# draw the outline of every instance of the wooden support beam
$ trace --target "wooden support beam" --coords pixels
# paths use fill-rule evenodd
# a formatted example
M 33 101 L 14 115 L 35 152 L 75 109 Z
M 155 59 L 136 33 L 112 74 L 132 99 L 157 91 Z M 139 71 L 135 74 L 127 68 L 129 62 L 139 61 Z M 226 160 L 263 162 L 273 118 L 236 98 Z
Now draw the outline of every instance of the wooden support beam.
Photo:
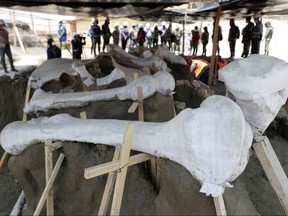
M 45 173 L 46 185 L 47 185 L 52 173 L 53 169 L 53 155 L 51 147 L 52 145 L 52 141 L 50 138 L 49 140 L 45 140 Z M 54 215 L 54 200 L 53 191 L 53 187 L 52 185 L 50 189 L 48 192 L 46 204 L 46 207 L 47 215 Z
M 24 107 L 28 104 L 30 95 L 30 92 L 31 88 L 30 83 L 28 83 L 26 89 L 25 99 L 24 103 Z M 27 113 L 23 112 L 22 122 L 23 121 L 27 121 Z
M 57 173 L 58 173 L 64 159 L 65 155 L 61 153 L 57 161 L 50 178 L 49 179 L 48 183 L 47 183 L 42 195 L 38 204 L 35 210 L 33 215 L 35 216 L 40 214 L 43 206 L 48 196 L 50 190 L 55 180 Z
M 128 110 L 128 113 L 134 113 L 138 107 L 139 103 L 138 105 L 138 102 L 133 102 L 133 103 Z
M 287 114 L 288 112 L 288 99 L 287 99 L 285 104 L 284 107 L 286 111 Z
M 216 214 L 219 216 L 223 216 L 227 215 L 224 201 L 222 194 L 221 196 L 217 197 L 215 197 L 213 198 L 215 207 L 216 209 Z
M 15 30 L 15 32 L 19 43 L 22 51 L 25 55 L 26 52 L 22 39 L 17 26 L 15 24 L 15 28 L 14 26 Z
M 221 7 L 218 7 L 217 12 L 215 23 L 214 31 L 213 36 L 213 47 L 212 54 L 210 62 L 210 70 L 209 74 L 208 85 L 211 86 L 214 77 L 215 80 L 216 78 L 216 74 L 214 74 L 215 70 L 216 62 L 216 55 L 218 43 L 219 28 L 219 24 L 221 13 Z
M 135 128 L 135 125 L 131 123 L 130 122 L 127 126 L 123 144 L 122 147 L 120 155 L 120 159 L 119 163 L 121 170 L 117 174 L 113 198 L 111 210 L 111 215 L 119 215 L 121 206 L 124 188 L 127 171 L 130 153 L 133 141 L 134 132 Z
M 5 165 L 7 160 L 8 160 L 9 156 L 9 154 L 5 151 L 1 158 L 0 163 L 0 173 L 1 173 L 3 168 L 4 168 Z
M 102 216 L 107 214 L 108 206 L 111 199 L 112 194 L 113 190 L 113 187 L 115 183 L 116 179 L 116 173 L 114 172 L 110 172 L 108 176 L 104 191 L 101 202 L 100 207 L 98 213 L 99 216 Z M 113 158 L 113 161 L 118 161 L 120 156 L 120 149 L 116 147 L 115 150 Z
M 89 179 L 95 177 L 108 173 L 116 171 L 120 169 L 120 161 L 118 160 L 113 160 L 113 161 L 103 164 L 84 169 L 84 177 L 85 179 Z M 154 157 L 154 156 L 144 153 L 139 153 L 141 154 L 134 155 L 130 157 L 129 158 L 128 166 L 132 166 L 145 161 L 149 160 Z
M 278 159 L 278 158 L 271 145 L 268 138 L 265 136 L 260 142 L 256 143 L 253 144 L 253 147 L 258 158 L 274 190 L 277 195 L 284 210 L 286 215 L 288 215 L 288 180 L 286 175 Z
M 144 121 L 144 115 L 143 100 L 142 87 L 137 87 L 138 101 L 137 99 L 138 103 L 138 117 L 139 121 Z
M 80 113 L 80 118 L 83 119 L 87 119 L 87 115 L 85 111 L 84 111 Z

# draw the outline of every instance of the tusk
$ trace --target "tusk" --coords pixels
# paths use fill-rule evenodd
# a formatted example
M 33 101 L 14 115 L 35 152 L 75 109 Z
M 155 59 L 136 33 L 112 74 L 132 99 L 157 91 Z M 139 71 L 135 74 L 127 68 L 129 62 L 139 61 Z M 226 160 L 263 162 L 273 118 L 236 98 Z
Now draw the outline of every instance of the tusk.
M 197 179 L 203 184 L 201 192 L 217 197 L 223 193 L 225 187 L 230 186 L 229 181 L 235 180 L 243 171 L 248 163 L 249 153 L 249 149 L 252 143 L 252 131 L 249 125 L 245 121 L 243 114 L 239 107 L 231 100 L 222 96 L 212 96 L 203 101 L 200 108 L 196 109 L 185 109 L 173 119 L 167 122 L 161 123 L 141 122 L 135 121 L 135 131 L 132 149 L 138 151 L 144 152 L 155 156 L 167 158 L 182 165 Z M 4 150 L 11 154 L 17 155 L 30 145 L 49 139 L 55 140 L 72 141 L 91 143 L 100 143 L 114 146 L 122 144 L 126 121 L 116 120 L 83 120 L 72 117 L 66 114 L 62 114 L 47 118 L 42 118 L 36 119 L 26 122 L 15 122 L 8 125 L 4 128 L 1 134 L 1 143 Z

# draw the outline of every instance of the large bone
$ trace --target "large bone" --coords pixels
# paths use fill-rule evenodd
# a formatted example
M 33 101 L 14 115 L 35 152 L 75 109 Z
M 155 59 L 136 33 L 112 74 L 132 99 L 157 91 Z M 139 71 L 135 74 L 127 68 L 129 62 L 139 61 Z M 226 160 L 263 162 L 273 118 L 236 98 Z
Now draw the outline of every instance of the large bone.
M 219 71 L 219 79 L 225 83 L 227 89 L 236 99 L 236 103 L 239 105 L 243 112 L 247 122 L 258 129 L 262 134 L 274 119 L 281 108 L 286 102 L 288 95 L 288 64 L 284 61 L 277 58 L 265 55 L 252 55 L 245 59 L 236 60 L 226 66 Z
M 137 92 L 137 87 L 142 87 L 143 99 L 147 98 L 151 96 L 156 92 L 158 92 L 164 95 L 170 95 L 173 91 L 175 87 L 175 83 L 174 79 L 171 74 L 164 71 L 160 71 L 152 76 L 148 75 L 139 77 L 139 78 L 132 81 L 129 85 L 117 88 L 109 89 L 98 91 L 81 92 L 65 93 L 61 93 L 55 94 L 51 93 L 47 93 L 39 89 L 35 91 L 29 103 L 25 106 L 24 111 L 28 113 L 40 111 L 46 111 L 50 109 L 57 109 L 71 107 L 80 107 L 85 105 L 90 102 L 93 102 L 101 100 L 111 100 L 117 98 L 121 100 L 131 99 L 136 101 L 138 97 Z
M 117 63 L 127 67 L 131 67 L 140 69 L 145 68 L 149 68 L 151 73 L 154 73 L 160 70 L 163 71 L 167 71 L 171 70 L 167 68 L 167 65 L 165 61 L 164 61 L 160 58 L 156 56 L 152 56 L 147 58 L 140 58 L 130 54 L 126 52 L 118 46 L 109 44 L 107 48 L 108 53 L 110 53 L 113 57 Z
M 154 155 L 158 157 L 164 157 L 183 165 L 189 172 L 203 184 L 201 192 L 211 194 L 215 197 L 222 194 L 226 186 L 230 186 L 229 182 L 235 180 L 245 168 L 248 161 L 249 149 L 252 143 L 252 132 L 250 126 L 246 123 L 241 110 L 232 100 L 222 96 L 211 96 L 204 101 L 199 109 L 188 109 L 184 110 L 173 119 L 165 123 L 135 122 L 135 132 L 133 142 L 132 149 Z M 25 122 L 14 122 L 6 126 L 1 133 L 1 143 L 3 148 L 9 153 L 15 155 L 19 154 L 27 147 L 33 144 L 41 142 L 48 139 L 57 140 L 95 143 L 99 143 L 116 146 L 121 144 L 123 139 L 126 121 L 116 120 L 83 120 L 70 117 L 66 113 L 48 118 L 41 118 Z
M 154 51 L 154 53 L 156 56 L 160 56 L 162 58 L 166 61 L 171 63 L 172 64 L 180 64 L 187 65 L 187 63 L 182 57 L 178 56 L 173 53 L 169 51 L 168 47 L 165 45 L 160 45 L 162 46 L 157 46 L 156 51 Z M 146 53 L 145 55 L 147 56 L 148 54 Z

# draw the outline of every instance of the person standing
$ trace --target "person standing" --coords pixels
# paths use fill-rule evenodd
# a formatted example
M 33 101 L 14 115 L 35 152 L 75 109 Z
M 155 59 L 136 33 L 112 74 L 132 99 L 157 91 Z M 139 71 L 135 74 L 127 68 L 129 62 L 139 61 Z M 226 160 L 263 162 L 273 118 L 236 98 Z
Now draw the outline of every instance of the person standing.
M 194 30 L 191 31 L 192 35 L 192 48 L 193 52 L 192 55 L 197 55 L 198 50 L 198 46 L 200 38 L 200 34 L 198 30 L 198 28 L 199 27 L 195 26 Z
M 240 35 L 240 31 L 238 27 L 238 26 L 235 25 L 235 21 L 234 19 L 230 19 L 230 27 L 228 39 L 229 43 L 230 51 L 230 59 L 234 59 L 235 54 L 235 50 L 236 40 L 239 39 Z
M 67 39 L 67 35 L 66 28 L 63 22 L 64 21 L 59 21 L 58 32 L 57 31 L 59 43 L 59 45 L 62 50 L 62 45 L 64 45 L 64 49 L 65 48 L 70 52 L 68 48 L 66 43 Z
M 218 55 L 220 55 L 220 49 L 219 42 L 223 40 L 222 29 L 220 25 L 219 24 L 218 33 L 217 48 Z M 214 19 L 213 26 L 212 41 L 214 37 L 215 27 L 216 23 L 215 25 L 215 17 Z
M 0 54 L 2 67 L 5 73 L 8 73 L 7 67 L 5 61 L 5 53 L 7 56 L 10 64 L 11 70 L 11 71 L 16 72 L 18 72 L 14 66 L 12 54 L 9 41 L 9 34 L 7 30 L 5 28 L 5 23 L 1 18 L 0 23 Z
M 146 38 L 145 33 L 145 32 L 142 24 L 139 25 L 139 30 L 137 34 L 137 40 L 140 47 L 143 47 L 145 40 L 145 36 Z
M 260 14 L 255 14 L 253 18 L 254 18 L 255 25 L 253 29 L 252 36 L 252 41 L 251 54 L 259 54 L 260 52 L 260 43 L 262 39 L 263 29 L 263 25 L 262 23 Z
M 203 48 L 202 55 L 202 56 L 206 56 L 206 47 L 209 41 L 209 34 L 207 26 L 204 27 L 204 32 L 202 34 L 201 39 Z
M 112 32 L 113 42 L 114 45 L 119 45 L 120 36 L 119 23 L 120 22 L 115 22 L 114 27 L 114 31 Z
M 167 22 L 163 21 L 162 21 L 161 25 L 162 23 L 161 36 L 161 44 L 166 44 L 166 34 L 167 28 L 166 27 L 166 23 Z
M 72 47 L 72 55 L 73 59 L 81 59 L 82 50 L 82 46 L 86 44 L 85 38 L 80 36 L 77 32 L 74 32 L 73 34 L 73 38 L 75 38 L 71 41 Z
M 127 27 L 128 27 L 128 23 L 126 22 L 124 22 L 123 25 L 123 29 L 121 31 L 121 41 L 122 49 L 125 51 L 126 50 L 127 42 L 129 38 L 129 31 Z M 137 34 L 136 37 L 137 39 Z
M 153 47 L 155 47 L 159 44 L 158 43 L 160 32 L 156 23 L 154 24 L 153 37 Z
M 254 25 L 251 21 L 251 17 L 246 17 L 246 25 L 242 30 L 242 35 L 243 51 L 241 57 L 245 58 L 249 55 L 249 51 L 251 46 L 251 38 L 254 26 Z
M 102 51 L 104 52 L 106 45 L 108 45 L 110 40 L 111 34 L 111 32 L 109 26 L 110 23 L 109 18 L 106 18 L 104 24 L 102 26 L 102 30 L 103 42 L 104 40 Z
M 132 30 L 131 28 L 130 33 L 128 30 L 129 39 L 130 37 L 129 47 L 134 48 L 137 46 L 137 34 L 138 32 L 137 27 L 135 23 L 132 23 Z M 128 24 L 127 22 L 126 22 L 124 23 L 127 23 L 126 28 Z
M 150 23 L 146 23 L 146 28 L 145 33 L 147 41 L 147 46 L 149 49 L 152 48 L 153 39 L 152 34 L 152 30 L 150 28 Z
M 170 52 L 172 48 L 173 37 L 172 30 L 172 26 L 171 22 L 166 30 L 165 34 L 165 38 L 164 40 L 166 41 L 165 44 L 168 43 L 168 47 Z
M 264 37 L 265 41 L 265 45 L 264 52 L 265 55 L 269 55 L 269 48 L 270 42 L 272 38 L 274 30 L 274 29 L 271 24 L 271 22 L 266 22 L 265 25 L 266 29 L 266 33 Z
M 175 53 L 177 48 L 178 54 L 180 54 L 180 41 L 183 35 L 183 31 L 181 30 L 180 29 L 178 24 L 176 27 L 176 28 L 173 33 L 175 36 L 174 49 L 174 53 Z
M 98 55 L 100 52 L 101 40 L 101 36 L 102 32 L 100 26 L 98 24 L 98 19 L 93 18 L 92 20 L 92 24 L 90 26 L 88 34 L 91 38 L 92 43 L 91 50 L 91 54 L 94 53 L 94 58 L 96 55 L 96 47 L 98 44 Z

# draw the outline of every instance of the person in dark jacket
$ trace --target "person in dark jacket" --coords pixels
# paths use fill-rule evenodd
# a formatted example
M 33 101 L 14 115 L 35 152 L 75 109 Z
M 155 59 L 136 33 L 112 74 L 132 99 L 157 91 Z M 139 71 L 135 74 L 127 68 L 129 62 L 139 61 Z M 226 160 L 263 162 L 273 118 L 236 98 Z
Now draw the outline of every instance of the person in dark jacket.
M 242 35 L 243 51 L 241 57 L 245 58 L 249 55 L 249 51 L 251 46 L 251 38 L 254 26 L 254 25 L 251 21 L 251 17 L 246 17 L 246 21 L 247 25 L 242 29 Z
M 80 36 L 77 32 L 74 32 L 73 35 L 74 39 L 71 41 L 72 47 L 72 55 L 73 59 L 81 59 L 82 50 L 82 46 L 86 44 L 86 42 L 85 38 Z
M 204 32 L 202 34 L 201 38 L 203 49 L 202 56 L 206 56 L 206 47 L 209 41 L 209 34 L 207 26 L 204 27 Z
M 88 36 L 92 37 L 91 38 L 92 45 L 91 48 L 91 55 L 93 52 L 95 57 L 96 55 L 96 47 L 98 44 L 98 54 L 100 53 L 101 37 L 102 31 L 99 25 L 98 24 L 98 20 L 94 18 L 92 19 L 92 23 L 89 28 L 88 32 Z
M 259 54 L 260 50 L 260 43 L 262 39 L 263 31 L 263 25 L 262 23 L 260 14 L 255 14 L 253 18 L 254 18 L 255 25 L 253 29 L 252 35 L 252 39 L 251 54 Z
M 234 59 L 235 54 L 235 50 L 236 40 L 239 39 L 240 35 L 240 31 L 238 27 L 238 26 L 235 25 L 235 21 L 234 19 L 230 19 L 230 27 L 228 39 L 229 43 L 230 51 L 230 59 Z
M 144 45 L 145 39 L 146 35 L 145 37 L 145 32 L 142 24 L 139 25 L 139 30 L 137 34 L 137 41 L 140 47 Z
M 103 25 L 102 26 L 102 34 L 104 43 L 103 45 L 103 49 L 102 47 L 103 53 L 107 44 L 108 45 L 110 41 L 110 37 L 112 36 L 109 26 L 110 23 L 109 18 L 106 18 L 106 19 Z

